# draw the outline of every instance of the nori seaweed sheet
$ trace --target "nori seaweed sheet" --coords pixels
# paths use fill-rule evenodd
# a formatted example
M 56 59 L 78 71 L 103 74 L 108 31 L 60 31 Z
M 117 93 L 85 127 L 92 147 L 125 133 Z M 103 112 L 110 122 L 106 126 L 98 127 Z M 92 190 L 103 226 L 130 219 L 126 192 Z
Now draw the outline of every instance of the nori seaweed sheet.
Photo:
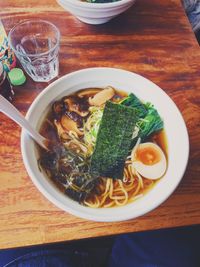
M 102 176 L 104 177 L 121 179 L 123 178 L 124 164 L 129 152 L 132 139 L 132 136 L 136 121 L 138 119 L 134 109 L 120 104 L 116 104 L 108 101 L 105 106 L 103 115 L 98 133 L 95 148 L 91 160 L 90 171 L 96 175 Z

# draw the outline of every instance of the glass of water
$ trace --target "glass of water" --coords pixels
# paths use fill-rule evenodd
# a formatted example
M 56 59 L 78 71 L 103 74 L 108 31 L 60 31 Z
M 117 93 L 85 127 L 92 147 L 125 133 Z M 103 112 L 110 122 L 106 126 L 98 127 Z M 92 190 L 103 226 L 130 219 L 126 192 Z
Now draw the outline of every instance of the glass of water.
M 28 20 L 23 22 L 16 25 L 9 33 L 8 37 L 10 45 L 18 59 L 27 73 L 34 81 L 39 82 L 48 82 L 57 76 L 59 71 L 59 62 L 58 57 L 60 38 L 60 33 L 57 27 L 53 24 L 47 21 L 43 20 Z

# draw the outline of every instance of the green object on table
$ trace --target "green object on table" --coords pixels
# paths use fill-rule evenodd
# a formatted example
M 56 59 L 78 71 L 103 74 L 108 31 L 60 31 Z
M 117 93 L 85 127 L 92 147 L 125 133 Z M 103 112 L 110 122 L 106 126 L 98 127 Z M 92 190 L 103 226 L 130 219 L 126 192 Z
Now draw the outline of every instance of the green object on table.
M 24 84 L 26 80 L 26 78 L 22 69 L 18 68 L 13 68 L 8 74 L 9 79 L 11 83 L 11 84 L 15 86 Z

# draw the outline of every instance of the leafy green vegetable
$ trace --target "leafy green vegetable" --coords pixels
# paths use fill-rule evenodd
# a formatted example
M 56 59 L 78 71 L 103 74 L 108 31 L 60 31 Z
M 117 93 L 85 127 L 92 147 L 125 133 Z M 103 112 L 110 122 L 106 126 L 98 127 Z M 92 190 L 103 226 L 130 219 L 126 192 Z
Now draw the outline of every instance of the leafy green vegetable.
M 120 104 L 131 107 L 135 109 L 139 118 L 144 118 L 147 113 L 147 109 L 143 103 L 132 93 L 130 93 L 127 97 L 120 102 Z
M 152 104 L 148 102 L 144 104 L 133 94 L 131 93 L 124 99 L 120 102 L 123 106 L 124 105 L 134 108 L 136 113 L 138 116 L 138 121 L 136 122 L 136 126 L 134 130 L 134 137 L 133 139 L 131 148 L 133 147 L 139 137 L 141 138 L 141 141 L 145 141 L 150 135 L 162 129 L 163 129 L 164 125 L 162 120 L 156 109 L 154 108 Z
M 124 164 L 129 151 L 129 149 L 131 144 L 133 131 L 135 126 L 135 122 L 137 121 L 137 117 L 133 108 L 124 105 L 112 103 L 113 102 L 108 101 L 105 106 L 97 137 L 95 148 L 91 158 L 90 172 L 95 174 L 99 176 L 122 179 L 123 175 Z
M 137 125 L 139 128 L 139 136 L 141 139 L 143 141 L 152 134 L 164 128 L 164 124 L 161 118 L 156 109 L 152 106 L 150 107 L 149 108 L 147 114 L 144 118 L 145 119 L 139 119 L 138 123 L 137 121 Z

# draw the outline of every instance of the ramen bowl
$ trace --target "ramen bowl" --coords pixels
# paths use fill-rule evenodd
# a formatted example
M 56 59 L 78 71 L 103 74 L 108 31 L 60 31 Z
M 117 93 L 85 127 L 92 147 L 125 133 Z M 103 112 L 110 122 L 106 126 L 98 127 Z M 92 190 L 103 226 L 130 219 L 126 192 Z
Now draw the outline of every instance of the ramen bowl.
M 22 131 L 21 140 L 21 147 L 24 164 L 29 175 L 35 185 L 45 197 L 59 208 L 76 216 L 90 220 L 107 222 L 128 220 L 143 215 L 159 206 L 162 203 L 171 195 L 181 180 L 185 171 L 189 154 L 189 143 L 187 130 L 181 114 L 175 104 L 165 92 L 155 84 L 149 80 L 137 74 L 125 70 L 109 68 L 90 68 L 77 71 L 66 75 L 52 83 L 42 92 L 37 97 L 31 105 L 25 118 L 38 130 L 39 130 L 53 102 L 65 96 L 69 95 L 81 89 L 88 88 L 103 88 L 109 85 L 120 90 L 126 91 L 128 93 L 133 93 L 145 102 L 151 102 L 155 107 L 164 121 L 164 125 L 168 146 L 168 165 L 167 170 L 163 177 L 154 185 L 155 186 L 140 198 L 124 206 L 107 208 L 92 208 L 84 206 L 71 199 L 58 189 L 54 184 L 44 173 L 39 170 L 38 163 L 39 154 L 38 147 L 25 130 Z
M 108 22 L 108 21 L 127 10 L 129 8 L 134 4 L 136 0 L 120 0 L 115 2 L 105 3 L 91 3 L 79 0 L 57 0 L 58 4 L 68 11 L 73 15 L 83 22 L 90 24 L 100 24 Z

